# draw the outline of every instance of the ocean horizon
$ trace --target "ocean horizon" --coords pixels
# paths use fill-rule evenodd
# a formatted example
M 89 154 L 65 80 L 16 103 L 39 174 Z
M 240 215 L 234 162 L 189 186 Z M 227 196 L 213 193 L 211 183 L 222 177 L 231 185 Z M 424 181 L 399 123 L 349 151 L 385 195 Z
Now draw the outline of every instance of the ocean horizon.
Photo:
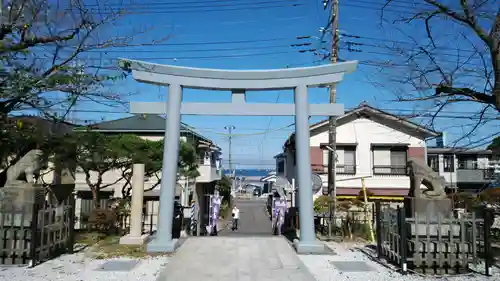
M 270 172 L 274 172 L 276 170 L 274 169 L 235 169 L 235 175 L 238 176 L 257 177 L 262 177 L 267 176 Z M 232 174 L 231 170 L 227 169 L 224 169 L 223 172 L 224 175 L 230 175 Z

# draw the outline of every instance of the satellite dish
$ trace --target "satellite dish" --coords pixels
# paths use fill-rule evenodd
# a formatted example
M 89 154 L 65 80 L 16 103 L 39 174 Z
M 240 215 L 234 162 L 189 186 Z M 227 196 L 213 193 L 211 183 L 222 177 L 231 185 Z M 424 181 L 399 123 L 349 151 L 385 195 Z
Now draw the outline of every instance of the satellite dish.
M 314 173 L 312 173 L 312 188 L 313 194 L 316 194 L 323 186 L 323 182 L 321 178 L 318 174 Z

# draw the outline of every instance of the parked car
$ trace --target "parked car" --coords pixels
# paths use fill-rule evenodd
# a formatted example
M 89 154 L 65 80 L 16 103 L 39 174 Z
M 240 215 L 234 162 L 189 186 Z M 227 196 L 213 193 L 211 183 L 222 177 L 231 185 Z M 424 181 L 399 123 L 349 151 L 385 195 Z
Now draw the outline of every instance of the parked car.
M 253 194 L 254 196 L 258 197 L 262 195 L 262 189 L 260 187 L 256 187 L 255 189 L 254 187 Z

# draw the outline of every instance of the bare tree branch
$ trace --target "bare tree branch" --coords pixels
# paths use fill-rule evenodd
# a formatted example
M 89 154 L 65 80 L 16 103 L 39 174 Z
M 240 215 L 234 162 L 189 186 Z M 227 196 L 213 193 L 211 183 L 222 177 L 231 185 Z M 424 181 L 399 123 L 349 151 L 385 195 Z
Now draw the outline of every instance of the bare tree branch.
M 409 23 L 418 20 L 422 20 L 431 47 L 419 44 L 412 38 L 416 44 L 411 53 L 404 54 L 407 58 L 406 63 L 410 65 L 413 73 L 419 74 L 412 77 L 407 77 L 406 82 L 411 84 L 410 81 L 425 81 L 428 89 L 434 89 L 434 94 L 424 93 L 420 96 L 407 98 L 401 100 L 410 101 L 441 99 L 445 98 L 448 102 L 465 101 L 493 106 L 487 108 L 500 112 L 500 40 L 499 36 L 500 24 L 500 9 L 495 6 L 494 1 L 485 0 L 480 2 L 471 4 L 468 0 L 457 0 L 460 8 L 453 8 L 449 2 L 445 4 L 436 0 L 422 0 L 423 4 L 427 4 L 435 10 L 416 12 L 413 16 L 397 21 Z M 439 59 L 438 55 L 435 51 L 440 49 L 433 34 L 432 24 L 449 24 L 455 23 L 471 31 L 466 33 L 461 32 L 456 34 L 465 36 L 472 47 L 474 54 L 464 61 L 460 61 L 457 47 L 457 61 L 455 67 L 450 69 L 450 65 Z M 466 72 L 467 65 L 471 64 L 474 59 L 480 59 L 483 70 L 475 72 L 482 74 L 481 88 L 474 84 L 464 83 L 465 79 L 460 79 Z M 478 12 L 479 7 L 487 9 L 493 6 L 497 11 L 489 32 L 484 23 L 479 23 L 479 17 L 485 18 L 484 13 Z M 475 40 L 469 40 L 470 32 L 484 44 L 484 48 L 478 48 Z M 389 0 L 383 5 L 382 9 L 388 7 L 393 1 Z M 440 81 L 432 82 L 436 80 L 435 73 L 439 73 Z M 421 83 L 416 89 L 421 93 L 423 89 Z M 426 58 L 420 58 L 421 54 Z
M 82 100 L 92 101 L 97 103 L 120 102 L 121 94 L 112 91 L 116 79 L 124 78 L 126 74 L 117 67 L 96 68 L 87 60 L 82 60 L 82 55 L 93 50 L 101 51 L 107 48 L 134 46 L 142 46 L 136 39 L 140 35 L 149 32 L 152 28 L 144 28 L 126 35 L 101 37 L 100 31 L 114 28 L 113 24 L 119 22 L 125 14 L 121 2 L 115 2 L 106 7 L 102 3 L 88 4 L 82 0 L 62 0 L 58 1 L 42 0 L 24 0 L 20 1 L 11 1 L 8 14 L 3 20 L 0 27 L 0 60 L 2 64 L 0 71 L 0 113 L 5 114 L 18 110 L 34 109 L 48 117 L 65 118 L 73 107 Z M 48 93 L 58 92 L 65 94 L 64 98 L 56 99 Z M 145 44 L 154 44 L 168 38 L 161 38 Z M 53 110 L 63 111 L 61 115 Z

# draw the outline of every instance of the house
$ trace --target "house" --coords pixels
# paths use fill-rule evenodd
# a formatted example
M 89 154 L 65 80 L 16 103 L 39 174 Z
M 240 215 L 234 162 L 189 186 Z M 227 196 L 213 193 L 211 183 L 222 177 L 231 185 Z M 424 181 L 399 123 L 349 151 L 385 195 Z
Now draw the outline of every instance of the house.
M 360 106 L 337 118 L 337 129 L 336 182 L 338 198 L 353 198 L 359 195 L 362 187 L 361 177 L 365 177 L 366 188 L 372 193 L 374 199 L 397 199 L 408 194 L 410 183 L 406 167 L 408 156 L 425 160 L 427 139 L 440 137 L 440 133 L 430 130 L 410 121 L 362 103 Z M 328 150 L 323 148 L 328 142 L 328 119 L 310 126 L 310 146 L 311 168 L 313 172 L 319 174 L 325 188 L 327 185 L 327 172 Z M 296 177 L 295 168 L 296 164 L 294 134 L 292 134 L 284 145 L 284 151 L 275 157 L 277 174 L 286 177 L 290 182 Z M 321 188 L 315 196 L 321 195 Z
M 427 151 L 427 162 L 428 166 L 445 178 L 448 183 L 459 191 L 475 191 L 483 189 L 495 181 L 500 173 L 500 161 L 493 160 L 493 152 L 489 150 L 459 148 L 437 147 L 429 147 Z
M 176 194 L 183 206 L 189 206 L 191 200 L 196 192 L 200 206 L 200 210 L 206 210 L 208 196 L 204 195 L 214 191 L 216 182 L 221 179 L 221 168 L 220 161 L 221 149 L 210 140 L 189 129 L 187 125 L 181 124 L 181 140 L 187 141 L 191 141 L 196 144 L 199 157 L 199 166 L 198 171 L 200 175 L 194 180 L 187 182 L 181 178 L 176 189 Z M 125 134 L 123 133 L 135 134 L 145 139 L 156 141 L 164 139 L 166 122 L 164 117 L 156 115 L 134 115 L 134 116 L 113 120 L 91 125 L 92 131 L 107 134 Z M 90 213 L 92 209 L 91 194 L 89 187 L 86 182 L 85 175 L 78 167 L 75 176 L 75 189 L 78 195 L 76 203 L 76 217 L 82 217 Z M 155 229 L 157 219 L 159 200 L 160 185 L 153 187 L 157 182 L 157 179 L 145 179 L 145 190 L 150 190 L 144 193 L 145 199 L 147 203 L 145 213 L 148 217 L 149 222 L 146 227 L 150 229 Z M 110 184 L 101 190 L 101 205 L 105 205 L 108 199 L 114 197 L 120 197 L 122 193 L 121 191 L 124 184 L 124 180 L 119 180 L 121 176 L 121 171 L 116 170 L 104 173 L 103 180 L 103 185 Z M 78 133 L 82 128 L 77 128 L 74 133 Z M 77 228 L 81 220 L 77 220 Z M 199 215 L 206 216 L 202 211 Z M 161 172 L 159 172 L 159 177 L 161 177 Z M 190 211 L 189 207 L 186 211 Z

